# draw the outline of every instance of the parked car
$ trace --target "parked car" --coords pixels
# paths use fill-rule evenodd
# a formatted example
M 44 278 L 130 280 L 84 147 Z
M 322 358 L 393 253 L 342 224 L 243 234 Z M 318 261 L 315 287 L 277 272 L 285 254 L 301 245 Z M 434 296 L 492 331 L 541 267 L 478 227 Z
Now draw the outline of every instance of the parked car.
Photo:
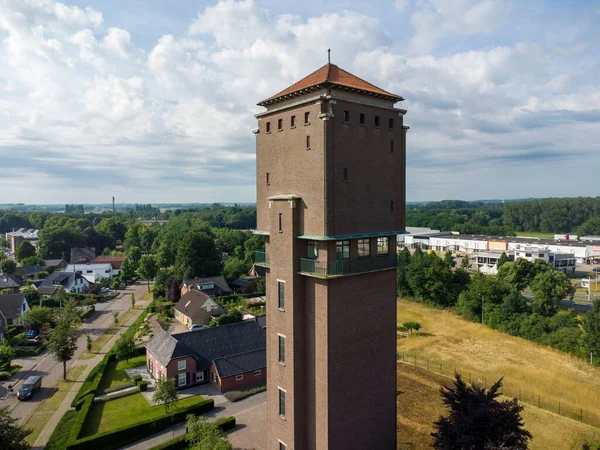
M 24 333 L 25 338 L 29 339 L 33 339 L 37 337 L 39 333 L 35 330 L 33 329 Z
M 189 326 L 189 331 L 195 331 L 200 330 L 206 328 L 208 328 L 204 325 L 197 324 L 193 324 Z
M 600 267 L 595 267 L 594 269 L 593 267 L 593 272 L 598 273 L 600 273 Z
M 17 395 L 18 400 L 27 400 L 31 398 L 34 393 L 41 388 L 42 380 L 42 376 L 30 376 L 22 385 L 19 389 Z
M 98 294 L 106 294 L 110 292 L 109 288 L 105 287 L 101 288 L 98 292 Z

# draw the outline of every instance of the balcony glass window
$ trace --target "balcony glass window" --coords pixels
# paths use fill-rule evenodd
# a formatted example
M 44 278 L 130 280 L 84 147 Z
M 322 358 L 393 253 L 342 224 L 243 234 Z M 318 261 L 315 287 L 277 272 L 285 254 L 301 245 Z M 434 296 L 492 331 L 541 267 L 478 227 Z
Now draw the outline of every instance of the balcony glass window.
M 361 257 L 365 257 L 370 256 L 370 239 L 359 239 L 358 242 L 358 256 Z
M 349 240 L 345 240 L 343 241 L 337 241 L 336 244 L 336 258 L 339 259 L 349 259 L 350 257 L 350 242 Z
M 308 241 L 307 246 L 307 258 L 315 260 L 318 259 L 318 245 L 316 241 Z
M 389 254 L 388 241 L 389 243 L 388 237 L 380 237 L 378 238 L 377 239 L 377 254 L 380 255 L 387 255 Z

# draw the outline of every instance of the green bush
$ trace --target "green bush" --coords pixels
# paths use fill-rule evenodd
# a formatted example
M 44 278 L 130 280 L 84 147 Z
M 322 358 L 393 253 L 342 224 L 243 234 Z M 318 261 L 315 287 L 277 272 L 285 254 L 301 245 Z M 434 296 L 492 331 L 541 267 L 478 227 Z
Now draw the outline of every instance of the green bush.
M 234 428 L 236 425 L 236 418 L 232 416 L 229 417 L 220 419 L 213 423 L 217 426 L 224 432 Z
M 38 347 L 27 347 L 25 348 L 21 347 L 15 348 L 15 356 L 18 357 L 31 357 L 36 356 L 40 353 L 45 350 L 45 346 L 38 343 Z
M 85 311 L 81 314 L 81 319 L 84 320 L 91 316 L 95 313 L 95 306 L 92 305 L 92 306 Z
M 142 382 L 142 376 L 140 375 L 135 375 L 132 379 L 132 381 L 136 384 L 140 382 L 141 380 Z
M 166 442 L 158 446 L 153 447 L 151 450 L 184 450 L 188 448 L 189 444 L 187 441 L 187 434 L 185 434 L 176 438 Z M 229 417 L 218 420 L 213 424 L 217 426 L 224 432 L 234 428 L 236 424 L 236 420 L 234 416 Z
M 80 434 L 90 409 L 93 403 L 94 396 L 91 395 L 86 396 L 80 409 L 72 424 L 69 434 L 68 442 L 75 442 Z
M 253 388 L 242 390 L 228 392 L 224 394 L 227 399 L 232 402 L 236 402 L 266 390 L 266 385 L 261 385 L 263 386 L 258 386 Z
M 20 325 L 16 326 L 11 326 L 7 327 L 6 332 L 6 337 L 10 339 L 12 339 L 16 337 L 20 334 L 24 332 L 24 327 Z
M 186 420 L 187 414 L 202 414 L 214 408 L 214 400 L 205 400 L 173 413 L 168 413 L 156 419 L 142 421 L 136 424 L 111 431 L 100 433 L 81 439 L 77 441 L 70 439 L 66 450 L 87 450 L 90 448 L 100 448 L 104 450 L 115 450 L 133 442 L 137 441 L 171 426 L 176 423 Z M 70 435 L 73 436 L 81 431 L 81 427 L 77 428 L 77 424 L 74 425 Z M 79 414 L 80 416 L 87 415 L 86 406 L 85 404 Z M 86 404 L 93 397 L 89 396 L 86 399 Z
M 131 381 L 106 389 L 97 395 L 106 394 L 113 392 L 136 386 L 137 383 L 134 381 Z
M 145 381 L 140 381 L 138 384 L 138 385 L 140 392 L 146 391 L 148 386 L 148 383 Z
M 0 381 L 4 381 L 10 379 L 12 375 L 11 372 L 5 371 L 1 371 L 0 374 Z

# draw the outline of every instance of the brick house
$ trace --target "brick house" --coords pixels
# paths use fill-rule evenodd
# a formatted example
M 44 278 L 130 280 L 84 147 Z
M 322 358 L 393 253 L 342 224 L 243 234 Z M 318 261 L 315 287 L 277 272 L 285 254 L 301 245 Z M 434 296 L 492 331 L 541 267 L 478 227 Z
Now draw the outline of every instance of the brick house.
M 211 319 L 220 316 L 227 312 L 217 302 L 208 295 L 202 292 L 192 289 L 185 294 L 177 303 L 174 307 L 174 313 L 175 319 L 187 326 L 194 324 L 204 325 L 208 325 Z
M 160 331 L 146 344 L 147 358 L 147 370 L 154 379 L 162 377 L 175 378 L 179 389 L 201 384 L 209 383 L 220 392 L 243 389 L 247 387 L 264 384 L 266 380 L 266 349 L 265 330 L 255 320 L 171 335 L 164 331 Z

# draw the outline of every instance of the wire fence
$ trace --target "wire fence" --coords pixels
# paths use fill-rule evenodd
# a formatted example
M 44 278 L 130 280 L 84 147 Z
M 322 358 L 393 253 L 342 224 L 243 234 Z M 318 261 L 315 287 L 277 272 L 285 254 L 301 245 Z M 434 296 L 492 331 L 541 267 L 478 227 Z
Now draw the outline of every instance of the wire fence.
M 585 424 L 600 428 L 600 407 L 593 412 L 588 409 L 575 407 L 560 400 L 550 399 L 512 382 L 505 376 L 499 393 L 510 398 L 516 398 L 519 402 L 542 409 Z M 471 371 L 463 371 L 457 368 L 439 361 L 432 360 L 416 355 L 411 355 L 405 352 L 397 352 L 397 361 L 411 366 L 415 366 L 446 378 L 453 379 L 455 373 L 461 374 L 463 380 L 471 384 L 479 384 L 488 388 L 501 377 L 496 375 L 493 379 L 486 375 L 479 374 Z M 585 395 L 585 386 L 582 386 L 582 396 Z

